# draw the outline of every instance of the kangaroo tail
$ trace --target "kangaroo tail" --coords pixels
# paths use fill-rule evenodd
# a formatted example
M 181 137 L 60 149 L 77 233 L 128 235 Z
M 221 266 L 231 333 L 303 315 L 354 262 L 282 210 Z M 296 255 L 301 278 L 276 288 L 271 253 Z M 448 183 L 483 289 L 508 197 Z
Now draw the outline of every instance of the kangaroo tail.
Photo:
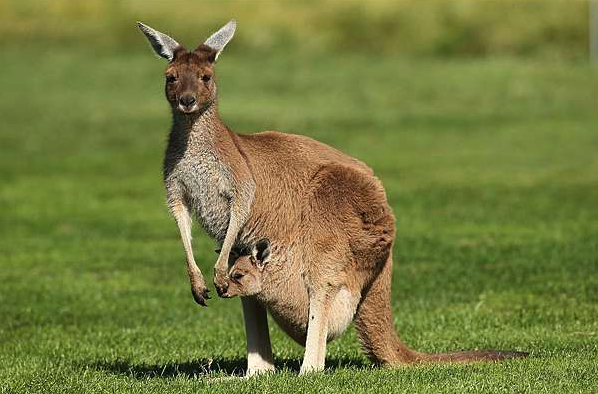
M 372 362 L 383 365 L 409 363 L 420 361 L 421 356 L 419 353 L 409 348 L 402 343 L 394 329 L 393 319 L 390 306 L 392 263 L 392 254 L 390 254 L 377 276 L 365 290 L 357 310 L 354 321 L 358 338 L 365 353 Z
M 518 358 L 524 358 L 529 354 L 525 352 L 511 351 L 487 350 L 480 350 L 478 351 L 465 351 L 445 353 L 432 354 L 418 353 L 418 361 L 422 362 L 437 363 L 460 363 L 483 362 L 497 362 L 505 359 Z
M 389 365 L 416 363 L 458 363 L 481 362 L 494 362 L 510 358 L 520 358 L 528 355 L 523 352 L 488 350 L 430 354 L 418 352 L 407 347 L 400 339 L 395 331 L 390 307 L 392 263 L 392 255 L 389 255 L 387 260 L 380 272 L 365 291 L 355 316 L 355 327 L 363 349 L 370 360 L 376 364 Z

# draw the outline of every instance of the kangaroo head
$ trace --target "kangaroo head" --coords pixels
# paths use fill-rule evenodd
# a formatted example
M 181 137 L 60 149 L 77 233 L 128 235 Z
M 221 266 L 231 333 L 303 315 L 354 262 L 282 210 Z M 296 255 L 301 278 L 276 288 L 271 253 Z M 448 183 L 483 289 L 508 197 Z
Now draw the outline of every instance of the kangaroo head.
M 192 114 L 202 112 L 216 100 L 217 89 L 214 80 L 214 74 L 213 65 L 221 52 L 234 35 L 236 24 L 235 20 L 232 20 L 192 51 L 186 49 L 169 36 L 139 22 L 138 26 L 145 35 L 156 53 L 169 61 L 168 65 L 165 71 L 165 95 L 173 111 L 185 114 Z
M 251 254 L 241 256 L 236 260 L 229 273 L 229 282 L 225 297 L 246 296 L 256 295 L 262 291 L 262 277 L 263 271 L 269 260 L 270 256 L 270 243 L 268 239 L 262 239 L 255 244 L 252 250 Z

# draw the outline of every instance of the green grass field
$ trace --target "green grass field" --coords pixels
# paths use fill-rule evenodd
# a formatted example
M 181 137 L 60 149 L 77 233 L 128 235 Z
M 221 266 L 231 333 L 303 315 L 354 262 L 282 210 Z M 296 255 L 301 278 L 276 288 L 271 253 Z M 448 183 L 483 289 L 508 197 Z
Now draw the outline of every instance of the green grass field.
M 304 56 L 274 51 L 267 55 L 223 54 L 217 67 L 222 118 L 234 129 L 245 134 L 270 129 L 309 135 L 366 161 L 384 182 L 398 222 L 393 289 L 394 322 L 404 341 L 416 349 L 434 352 L 456 349 L 490 348 L 530 351 L 530 358 L 490 365 L 424 366 L 389 369 L 372 368 L 361 354 L 353 329 L 329 346 L 326 372 L 305 377 L 296 376 L 303 352 L 272 323 L 271 330 L 278 374 L 247 380 L 216 380 L 240 372 L 245 366 L 245 341 L 239 300 L 212 299 L 203 310 L 191 299 L 178 232 L 165 207 L 161 178 L 161 163 L 170 116 L 162 92 L 162 61 L 154 57 L 140 35 L 137 48 L 115 53 L 84 48 L 30 46 L 3 49 L 0 103 L 0 387 L 1 392 L 272 392 L 448 392 L 597 392 L 598 380 L 598 71 L 581 62 L 503 58 L 436 60 L 358 54 Z M 197 226 L 194 241 L 197 260 L 210 283 L 215 246 Z

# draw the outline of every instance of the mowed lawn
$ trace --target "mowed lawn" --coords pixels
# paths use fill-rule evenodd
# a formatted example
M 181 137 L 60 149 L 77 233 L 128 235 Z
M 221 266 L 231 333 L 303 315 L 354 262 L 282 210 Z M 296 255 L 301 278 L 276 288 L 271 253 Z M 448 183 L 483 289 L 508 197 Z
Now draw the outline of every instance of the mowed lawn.
M 292 52 L 261 55 L 222 54 L 217 68 L 222 118 L 233 129 L 244 134 L 270 129 L 309 135 L 366 161 L 383 181 L 398 222 L 393 285 L 395 327 L 410 347 L 429 352 L 481 348 L 530 351 L 529 359 L 486 365 L 405 366 L 393 369 L 372 368 L 361 353 L 353 328 L 329 346 L 325 373 L 297 377 L 303 350 L 270 323 L 278 373 L 249 380 L 221 378 L 240 374 L 245 367 L 245 337 L 239 300 L 210 299 L 208 309 L 197 306 L 191 297 L 178 232 L 165 207 L 160 169 L 170 117 L 162 92 L 163 61 L 156 58 L 140 36 L 139 47 L 123 53 L 95 52 L 90 48 L 23 47 L 3 50 L 0 88 L 0 392 L 72 392 L 352 392 L 598 392 L 598 70 L 581 63 L 507 59 L 441 60 L 380 57 L 371 54 L 302 56 Z M 196 225 L 194 243 L 196 258 L 211 285 L 215 244 Z

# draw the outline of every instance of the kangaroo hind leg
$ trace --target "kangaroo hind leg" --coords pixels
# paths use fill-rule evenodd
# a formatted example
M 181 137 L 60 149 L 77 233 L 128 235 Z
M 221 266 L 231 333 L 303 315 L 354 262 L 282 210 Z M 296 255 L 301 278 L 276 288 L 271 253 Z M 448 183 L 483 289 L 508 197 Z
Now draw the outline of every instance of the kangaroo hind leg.
M 332 286 L 325 286 L 325 289 L 319 289 L 310 294 L 307 336 L 306 341 L 304 358 L 300 370 L 300 374 L 319 371 L 323 371 L 325 364 L 326 348 L 328 333 L 328 323 L 333 301 L 339 289 Z

